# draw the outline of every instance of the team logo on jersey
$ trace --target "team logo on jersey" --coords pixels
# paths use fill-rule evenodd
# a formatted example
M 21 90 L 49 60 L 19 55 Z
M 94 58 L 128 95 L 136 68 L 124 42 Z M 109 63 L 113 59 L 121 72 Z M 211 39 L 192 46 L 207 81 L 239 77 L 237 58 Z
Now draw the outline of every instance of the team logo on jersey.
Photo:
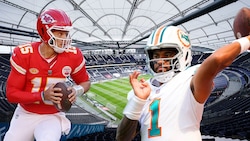
M 177 32 L 178 36 L 178 37 L 180 41 L 183 45 L 184 46 L 186 47 L 190 47 L 191 43 L 190 44 L 190 40 L 187 34 L 181 30 L 178 30 L 178 34 Z
M 40 71 L 36 68 L 30 68 L 29 71 L 31 74 L 38 74 L 39 72 Z
M 62 72 L 63 76 L 67 77 L 68 75 L 69 77 L 72 71 L 71 67 L 69 66 L 65 66 L 64 68 L 63 66 Z
M 56 21 L 52 16 L 48 14 L 45 14 L 41 16 L 42 25 L 43 24 L 49 24 L 57 22 Z

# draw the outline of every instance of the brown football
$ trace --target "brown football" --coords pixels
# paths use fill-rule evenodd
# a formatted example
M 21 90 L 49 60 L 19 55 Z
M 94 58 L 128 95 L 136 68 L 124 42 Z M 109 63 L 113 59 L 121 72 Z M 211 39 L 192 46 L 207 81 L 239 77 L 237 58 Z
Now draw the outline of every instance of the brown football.
M 241 8 L 237 14 L 234 19 L 233 26 L 234 35 L 236 39 L 246 36 L 250 34 L 250 9 L 246 7 L 242 7 L 244 8 Z
M 57 93 L 61 93 L 64 95 L 61 97 L 62 99 L 60 103 L 61 104 L 54 104 L 56 108 L 60 111 L 65 112 L 69 111 L 70 107 L 71 109 L 72 104 L 69 100 L 68 96 L 72 91 L 67 90 L 68 86 L 66 83 L 62 82 L 58 82 L 54 87 L 55 88 L 62 88 L 60 89 L 62 90 Z

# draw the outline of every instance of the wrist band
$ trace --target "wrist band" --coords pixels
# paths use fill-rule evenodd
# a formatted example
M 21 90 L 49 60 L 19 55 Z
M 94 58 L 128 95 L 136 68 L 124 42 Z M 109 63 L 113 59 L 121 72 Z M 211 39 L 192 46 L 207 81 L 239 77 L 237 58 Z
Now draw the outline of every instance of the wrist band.
M 44 96 L 44 91 L 42 91 L 41 94 L 42 101 L 45 101 Z
M 240 54 L 248 50 L 250 46 L 250 42 L 248 38 L 247 37 L 243 37 L 243 38 L 238 39 L 232 42 L 238 42 L 240 44 L 241 48 Z
M 83 94 L 84 92 L 84 88 L 80 85 L 76 85 L 72 87 L 75 89 L 77 97 L 78 96 L 79 96 Z
M 123 112 L 124 115 L 126 115 L 126 117 L 132 120 L 139 120 L 141 113 L 142 110 L 146 102 L 146 100 L 141 99 L 136 96 L 133 96 L 128 102 Z
M 44 91 L 42 91 L 41 94 L 42 100 L 45 104 L 49 105 L 53 105 L 53 102 L 49 100 L 45 100 L 44 95 Z

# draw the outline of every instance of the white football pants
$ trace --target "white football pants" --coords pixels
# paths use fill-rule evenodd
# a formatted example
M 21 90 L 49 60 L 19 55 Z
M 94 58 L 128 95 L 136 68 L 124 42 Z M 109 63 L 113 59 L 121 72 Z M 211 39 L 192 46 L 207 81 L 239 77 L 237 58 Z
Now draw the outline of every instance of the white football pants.
M 60 141 L 60 139 L 62 134 L 68 134 L 71 127 L 71 124 L 69 120 L 65 117 L 65 113 L 59 112 L 61 113 L 51 114 L 37 114 L 29 112 L 25 110 L 19 105 L 18 105 L 13 115 L 12 120 L 11 120 L 9 129 L 6 133 L 3 141 L 34 141 L 34 139 L 37 141 Z

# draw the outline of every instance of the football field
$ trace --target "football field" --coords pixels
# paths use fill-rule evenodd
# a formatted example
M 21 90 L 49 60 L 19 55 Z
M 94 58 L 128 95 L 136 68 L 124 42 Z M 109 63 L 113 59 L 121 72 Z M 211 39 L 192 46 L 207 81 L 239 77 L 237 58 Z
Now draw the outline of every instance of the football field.
M 87 94 L 89 98 L 93 100 L 98 102 L 99 104 L 103 105 L 107 108 L 110 113 L 119 119 L 121 119 L 123 115 L 122 112 L 127 102 L 127 94 L 132 88 L 129 82 L 129 78 L 127 76 L 126 78 L 122 78 L 114 80 L 106 81 L 95 83 L 92 84 L 90 89 L 88 93 Z M 150 78 L 152 76 L 148 75 L 140 75 L 138 79 L 143 78 L 146 80 Z

